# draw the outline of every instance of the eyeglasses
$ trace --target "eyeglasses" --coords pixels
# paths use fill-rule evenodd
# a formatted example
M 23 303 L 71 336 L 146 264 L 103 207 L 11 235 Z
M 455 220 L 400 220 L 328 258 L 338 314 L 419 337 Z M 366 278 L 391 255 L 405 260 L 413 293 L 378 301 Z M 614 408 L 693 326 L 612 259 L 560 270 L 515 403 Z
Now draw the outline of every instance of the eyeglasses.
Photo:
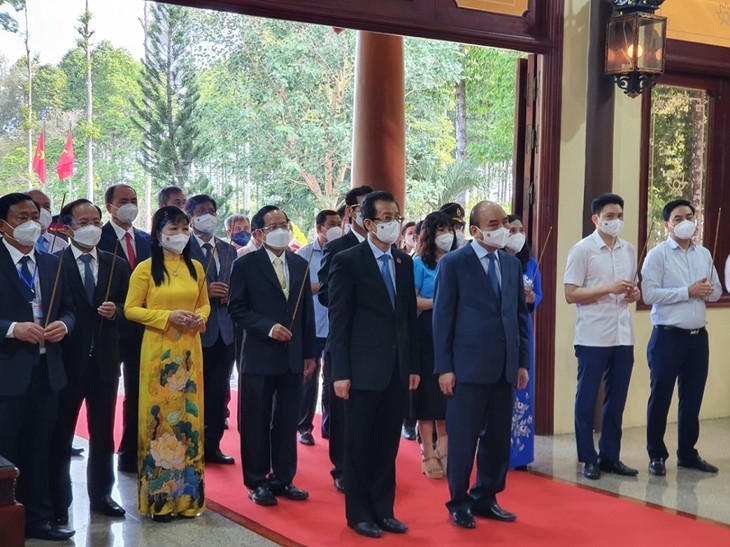
M 377 220 L 382 222 L 387 223 L 394 221 L 401 223 L 405 220 L 403 217 L 399 216 L 394 216 L 386 215 L 382 217 L 373 217 L 375 218 L 372 220 Z
M 287 220 L 287 222 L 277 224 L 273 224 L 269 225 L 263 227 L 262 230 L 264 233 L 268 233 L 276 229 L 281 229 L 288 230 L 290 226 L 290 224 Z

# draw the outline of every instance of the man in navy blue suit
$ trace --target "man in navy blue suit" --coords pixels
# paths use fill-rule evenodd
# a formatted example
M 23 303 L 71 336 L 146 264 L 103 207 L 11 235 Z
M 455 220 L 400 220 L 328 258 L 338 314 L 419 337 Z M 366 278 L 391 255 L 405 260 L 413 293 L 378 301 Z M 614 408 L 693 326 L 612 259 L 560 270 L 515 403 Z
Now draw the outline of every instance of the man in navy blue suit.
M 244 329 L 245 334 L 240 357 L 239 420 L 244 483 L 249 490 L 249 498 L 256 504 L 267 506 L 276 505 L 278 496 L 295 501 L 307 500 L 309 493 L 293 485 L 297 467 L 297 428 L 301 403 L 303 376 L 314 372 L 316 354 L 313 304 L 306 260 L 287 250 L 292 237 L 288 216 L 276 206 L 264 206 L 252 219 L 252 229 L 263 241 L 262 248 L 236 259 L 231 275 L 228 310 L 233 321 Z
M 213 236 L 217 223 L 217 202 L 207 194 L 200 194 L 189 198 L 185 205 L 185 212 L 190 218 L 193 235 L 190 240 L 191 257 L 199 261 L 205 269 L 211 312 L 201 339 L 203 349 L 204 395 L 204 415 L 205 427 L 204 458 L 207 463 L 234 464 L 234 458 L 223 453 L 220 448 L 220 443 L 224 433 L 228 404 L 230 400 L 230 378 L 235 361 L 234 346 L 234 326 L 227 309 L 229 284 L 232 265 L 237 256 L 235 247 Z
M 151 253 L 151 239 L 149 234 L 134 227 L 133 223 L 138 214 L 136 190 L 125 184 L 117 184 L 108 187 L 105 193 L 106 209 L 112 219 L 103 226 L 101 239 L 97 247 L 105 252 L 115 253 L 126 260 L 131 271 L 141 262 L 149 258 Z M 126 321 L 120 332 L 120 338 L 124 375 L 123 429 L 118 454 L 118 469 L 124 472 L 137 473 L 137 447 L 140 354 L 144 329 L 143 325 Z
M 55 526 L 49 492 L 49 465 L 51 436 L 57 413 L 59 392 L 66 382 L 59 343 L 73 329 L 75 322 L 73 306 L 70 295 L 64 288 L 62 278 L 55 287 L 60 258 L 50 254 L 35 251 L 34 246 L 40 234 L 39 208 L 28 195 L 14 193 L 0 197 L 0 232 L 3 236 L 0 246 L 0 313 L 0 453 L 20 469 L 16 498 L 25 505 L 26 523 L 26 537 L 57 541 L 68 540 L 75 531 Z
M 448 397 L 446 418 L 449 460 L 447 476 L 451 498 L 446 504 L 452 523 L 463 528 L 475 528 L 474 515 L 501 521 L 514 521 L 517 517 L 498 506 L 495 495 L 504 489 L 509 460 L 513 388 L 524 389 L 528 381 L 529 351 L 527 314 L 520 261 L 501 250 L 508 238 L 507 215 L 497 203 L 480 201 L 471 211 L 470 220 L 471 243 L 446 255 L 440 260 L 436 278 L 433 320 L 435 367 L 442 392 Z M 476 483 L 468 489 L 475 453 L 477 465 Z

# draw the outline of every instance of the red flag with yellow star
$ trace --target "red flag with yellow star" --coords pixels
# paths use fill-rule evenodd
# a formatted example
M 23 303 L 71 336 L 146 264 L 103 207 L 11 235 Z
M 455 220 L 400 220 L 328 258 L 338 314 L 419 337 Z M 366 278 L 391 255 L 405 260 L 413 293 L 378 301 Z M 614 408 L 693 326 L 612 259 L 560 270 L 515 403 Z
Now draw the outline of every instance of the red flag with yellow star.
M 70 131 L 67 138 L 66 144 L 57 164 L 56 169 L 58 176 L 60 180 L 71 177 L 73 174 L 74 160 L 73 139 L 72 134 Z
M 32 168 L 37 173 L 39 178 L 42 183 L 46 184 L 46 169 L 45 146 L 44 132 L 41 131 L 36 147 L 33 159 Z

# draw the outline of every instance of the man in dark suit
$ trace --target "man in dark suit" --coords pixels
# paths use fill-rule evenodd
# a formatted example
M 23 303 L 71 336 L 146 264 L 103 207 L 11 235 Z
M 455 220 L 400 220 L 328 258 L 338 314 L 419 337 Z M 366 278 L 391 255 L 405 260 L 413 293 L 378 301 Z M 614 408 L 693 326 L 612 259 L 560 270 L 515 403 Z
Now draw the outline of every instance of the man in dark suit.
M 203 193 L 189 198 L 185 205 L 186 214 L 190 217 L 193 236 L 190 240 L 191 257 L 199 261 L 205 269 L 211 312 L 201 339 L 203 350 L 205 439 L 204 444 L 204 458 L 207 463 L 234 464 L 234 458 L 223 454 L 220 448 L 220 443 L 224 433 L 228 404 L 230 400 L 230 378 L 235 360 L 233 323 L 227 311 L 229 281 L 233 262 L 237 257 L 235 249 L 229 244 L 213 236 L 217 222 L 217 204 L 213 198 Z
M 241 370 L 239 386 L 240 404 L 239 424 L 244 483 L 249 490 L 249 498 L 259 505 L 276 505 L 276 495 L 295 501 L 307 500 L 309 493 L 293 485 L 297 464 L 297 434 L 303 375 L 311 374 L 315 366 L 315 338 L 313 305 L 306 260 L 287 250 L 291 238 L 290 223 L 285 213 L 275 206 L 265 206 L 252 218 L 252 229 L 263 238 L 263 247 L 236 260 L 231 274 L 228 310 L 232 319 L 246 331 L 240 358 Z
M 91 510 L 108 516 L 123 517 L 126 511 L 110 496 L 115 479 L 113 466 L 114 444 L 114 418 L 120 370 L 119 324 L 124 323 L 123 307 L 129 284 L 129 267 L 124 259 L 95 248 L 101 236 L 101 210 L 87 199 L 80 199 L 67 204 L 61 211 L 62 222 L 68 227 L 72 244 L 64 251 L 62 270 L 64 286 L 73 300 L 76 313 L 76 325 L 74 331 L 63 342 L 63 359 L 69 382 L 59 394 L 59 411 L 51 449 L 54 456 L 51 463 L 51 497 L 56 521 L 60 524 L 68 523 L 68 510 L 73 500 L 70 472 L 71 446 L 81 404 L 86 402 L 90 449 L 87 465 L 87 488 Z
M 103 226 L 101 239 L 98 245 L 98 249 L 118 255 L 127 261 L 131 271 L 138 264 L 151 256 L 151 239 L 148 233 L 133 227 L 133 223 L 138 213 L 136 191 L 126 184 L 117 184 L 107 188 L 105 195 L 105 204 L 111 220 Z M 120 337 L 121 356 L 124 368 L 124 379 L 123 426 L 122 437 L 118 450 L 118 469 L 124 472 L 137 473 L 137 445 L 140 355 L 144 327 L 140 324 L 126 322 L 121 326 Z
M 58 393 L 66 382 L 59 343 L 74 327 L 73 302 L 58 276 L 59 257 L 35 251 L 34 246 L 40 234 L 39 209 L 28 195 L 14 193 L 0 197 L 0 232 L 3 236 L 0 246 L 0 379 L 0 453 L 20 469 L 16 492 L 18 500 L 25 506 L 26 524 L 26 537 L 60 541 L 70 539 L 75 531 L 55 526 L 49 492 L 49 466 L 51 434 L 56 420 L 58 404 Z
M 344 493 L 344 401 L 335 395 L 332 379 L 332 357 L 328 341 L 323 351 L 323 367 L 322 428 L 323 436 L 329 436 L 329 456 L 333 466 L 331 473 L 337 491 Z M 345 235 L 324 245 L 321 265 L 318 273 L 319 287 L 317 296 L 321 304 L 326 307 L 329 305 L 329 273 L 333 257 L 342 251 L 354 247 L 365 240 L 367 235 L 360 211 L 361 203 L 365 196 L 373 191 L 370 186 L 362 186 L 351 189 L 345 196 L 345 203 L 344 220 L 349 221 L 350 229 Z
M 500 206 L 492 202 L 480 202 L 473 208 L 470 218 L 470 231 L 474 241 L 457 250 L 448 253 L 440 260 L 435 285 L 433 330 L 436 371 L 442 392 L 448 397 L 446 419 L 449 458 L 447 476 L 451 498 L 447 505 L 452 523 L 464 528 L 475 528 L 474 515 L 501 521 L 514 521 L 515 515 L 504 510 L 497 504 L 496 495 L 504 489 L 509 462 L 513 388 L 524 389 L 528 380 L 529 351 L 527 314 L 520 261 L 501 250 L 508 236 L 507 216 Z M 469 491 L 469 482 L 476 452 L 477 480 Z
M 344 475 L 347 524 L 359 534 L 370 537 L 380 537 L 383 530 L 403 534 L 408 527 L 394 517 L 393 509 L 395 494 L 395 463 L 400 437 L 400 430 L 406 406 L 408 389 L 416 390 L 419 380 L 418 346 L 416 336 L 416 303 L 412 258 L 392 247 L 399 237 L 402 219 L 395 199 L 389 192 L 372 192 L 362 200 L 361 213 L 369 240 L 334 256 L 328 278 L 329 294 L 330 349 L 332 356 L 334 388 L 336 396 L 345 400 L 345 446 Z

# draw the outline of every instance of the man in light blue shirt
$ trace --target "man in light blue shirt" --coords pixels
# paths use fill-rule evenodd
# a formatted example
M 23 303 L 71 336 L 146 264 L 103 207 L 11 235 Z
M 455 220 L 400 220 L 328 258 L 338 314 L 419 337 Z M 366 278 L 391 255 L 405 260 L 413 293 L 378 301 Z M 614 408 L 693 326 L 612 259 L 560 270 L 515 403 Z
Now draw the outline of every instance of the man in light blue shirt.
M 313 446 L 315 442 L 312 434 L 313 426 L 313 419 L 316 408 L 317 394 L 320 382 L 320 372 L 322 368 L 322 357 L 329 330 L 327 308 L 320 303 L 317 295 L 319 288 L 318 274 L 323 256 L 323 248 L 326 243 L 342 236 L 342 220 L 335 210 L 322 210 L 316 215 L 315 226 L 317 236 L 313 242 L 299 249 L 296 253 L 309 261 L 309 273 L 313 297 L 316 333 L 316 368 L 313 374 L 304 379 L 303 386 L 302 403 L 298 428 L 300 444 Z M 326 431 L 323 425 L 329 409 L 329 394 L 327 390 L 322 391 L 322 431 Z
M 665 462 L 669 455 L 664 440 L 668 412 L 676 383 L 678 387 L 679 402 L 677 466 L 716 474 L 718 468 L 702 459 L 695 447 L 699 434 L 699 414 L 708 373 L 709 347 L 706 327 L 706 302 L 716 302 L 721 296 L 722 288 L 709 250 L 691 241 L 697 229 L 694 207 L 688 200 L 676 200 L 668 203 L 663 210 L 664 225 L 670 237 L 647 253 L 642 270 L 642 290 L 645 303 L 652 305 L 651 318 L 653 329 L 647 350 L 651 387 L 647 416 L 647 448 L 650 460 L 649 473 L 660 477 L 666 474 Z

